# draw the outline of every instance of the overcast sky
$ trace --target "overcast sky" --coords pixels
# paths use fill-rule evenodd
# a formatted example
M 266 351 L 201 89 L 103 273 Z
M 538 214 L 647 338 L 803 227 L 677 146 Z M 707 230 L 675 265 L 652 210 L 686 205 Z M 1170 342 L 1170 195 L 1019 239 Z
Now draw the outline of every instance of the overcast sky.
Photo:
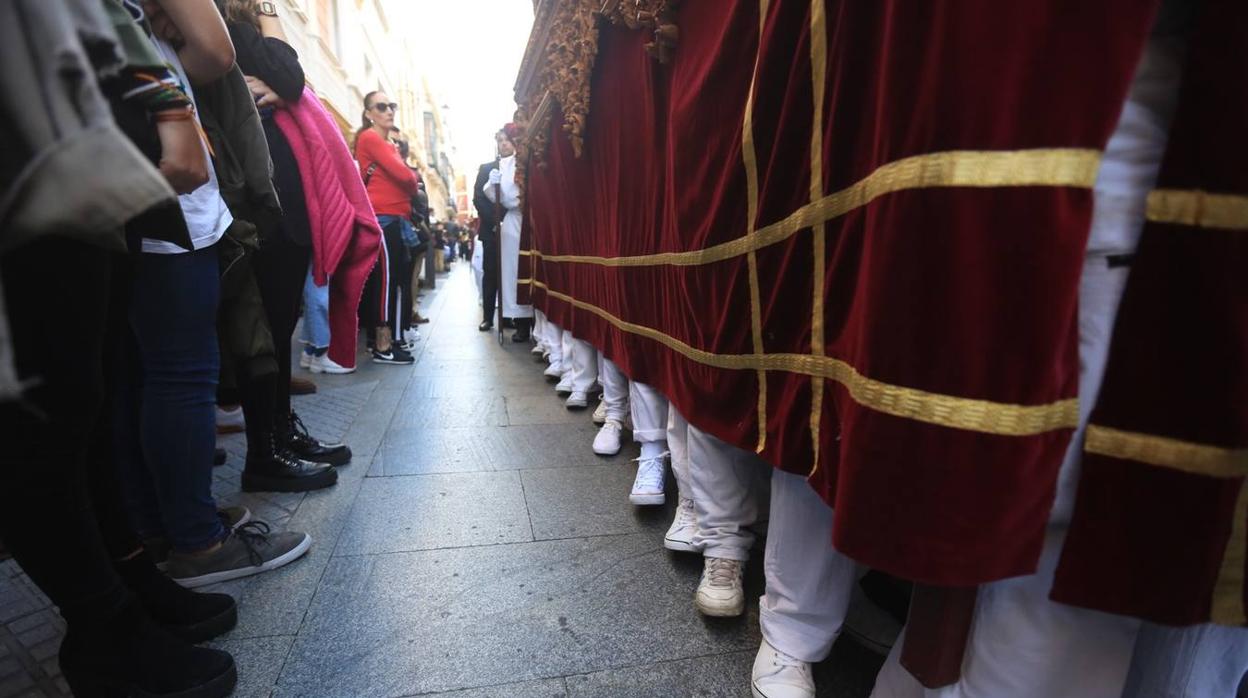
M 473 176 L 477 165 L 494 158 L 493 134 L 515 114 L 514 85 L 533 21 L 533 0 L 384 0 L 393 30 L 397 30 L 416 40 L 415 60 L 428 77 L 431 87 L 442 104 L 451 107 L 442 114 L 449 123 L 457 150 L 453 165 L 459 170 Z

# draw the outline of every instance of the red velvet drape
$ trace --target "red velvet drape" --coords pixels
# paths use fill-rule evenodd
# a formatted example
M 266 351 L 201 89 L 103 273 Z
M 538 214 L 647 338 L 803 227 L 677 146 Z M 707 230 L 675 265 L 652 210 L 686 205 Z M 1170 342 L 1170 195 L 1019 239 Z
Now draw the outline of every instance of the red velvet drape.
M 1077 286 L 1090 216 L 1095 157 L 1114 125 L 1156 6 L 1139 0 L 915 3 L 898 0 L 829 0 L 824 22 L 812 21 L 810 0 L 772 0 L 761 22 L 757 3 L 685 2 L 679 8 L 680 43 L 670 64 L 658 65 L 642 50 L 649 37 L 620 28 L 602 27 L 584 153 L 577 159 L 555 116 L 543 165 L 530 167 L 526 192 L 537 304 L 558 324 L 603 349 L 632 378 L 657 386 L 691 423 L 782 468 L 804 474 L 836 511 L 836 547 L 872 567 L 931 584 L 972 585 L 1033 570 L 1072 421 L 1064 417 L 1020 428 L 1001 415 L 1058 408 L 1076 396 L 1078 371 L 1075 329 Z M 756 247 L 754 283 L 749 254 L 717 254 L 725 243 L 744 246 L 799 211 L 812 212 L 812 200 L 840 209 L 823 216 L 822 257 L 809 221 Z M 975 158 L 933 155 L 950 151 L 1022 152 L 1001 174 Z M 702 258 L 618 258 L 709 250 Z M 817 385 L 823 385 L 816 439 L 810 423 Z M 946 179 L 913 174 L 915 168 L 941 167 Z M 821 83 L 811 79 L 818 62 L 826 73 Z M 817 316 L 824 340 L 812 344 Z M 812 192 L 812 161 L 820 165 Z

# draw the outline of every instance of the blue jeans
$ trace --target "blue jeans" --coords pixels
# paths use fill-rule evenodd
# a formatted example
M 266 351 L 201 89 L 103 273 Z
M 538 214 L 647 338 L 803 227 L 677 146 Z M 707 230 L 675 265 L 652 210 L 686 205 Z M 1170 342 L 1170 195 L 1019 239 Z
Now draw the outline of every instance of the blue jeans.
M 1170 627 L 1145 622 L 1137 638 L 1123 698 L 1233 698 L 1248 669 L 1248 629 L 1207 624 L 1184 627 Z
M 329 320 L 329 285 L 319 287 L 314 284 L 311 268 L 310 267 L 305 281 L 303 293 L 304 307 L 302 333 L 302 339 L 305 344 L 305 352 L 311 354 L 316 353 L 329 347 L 331 339 Z
M 220 363 L 216 327 L 220 288 L 217 249 L 211 247 L 198 251 L 168 255 L 143 253 L 136 262 L 129 318 L 138 359 L 119 386 L 120 404 L 116 414 L 116 446 L 126 499 L 138 531 L 143 537 L 166 537 L 177 551 L 190 552 L 205 549 L 226 537 L 211 490 L 215 437 L 215 401 Z

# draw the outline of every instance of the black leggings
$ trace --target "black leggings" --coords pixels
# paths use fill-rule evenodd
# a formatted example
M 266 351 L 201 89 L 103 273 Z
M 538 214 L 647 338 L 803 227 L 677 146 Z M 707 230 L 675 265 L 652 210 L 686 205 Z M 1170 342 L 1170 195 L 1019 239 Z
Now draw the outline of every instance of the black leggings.
M 369 330 L 384 326 L 390 329 L 392 337 L 397 341 L 401 340 L 403 330 L 410 326 L 410 298 L 405 301 L 405 296 L 411 297 L 411 269 L 410 254 L 401 234 L 401 223 L 397 217 L 382 217 L 387 219 L 382 228 L 383 235 L 378 254 L 378 263 L 374 267 L 366 283 L 362 303 L 361 319 Z M 403 318 L 405 305 L 408 317 Z
M 121 503 L 111 445 L 111 432 L 101 414 L 105 396 L 103 360 L 113 274 L 109 253 L 79 242 L 47 238 L 3 255 L 0 265 L 18 378 L 31 382 L 21 402 L 0 402 L 0 431 L 6 445 L 0 452 L 0 536 L 19 564 L 71 624 L 105 622 L 123 607 L 129 595 L 111 561 L 137 549 L 137 541 Z M 77 319 L 73 341 L 67 341 L 63 328 L 53 320 L 72 307 Z
M 256 254 L 253 267 L 273 339 L 279 369 L 276 378 L 276 400 L 273 406 L 278 420 L 290 414 L 290 382 L 292 371 L 292 337 L 298 318 L 311 252 L 309 247 L 296 244 L 285 235 L 278 233 L 264 243 Z

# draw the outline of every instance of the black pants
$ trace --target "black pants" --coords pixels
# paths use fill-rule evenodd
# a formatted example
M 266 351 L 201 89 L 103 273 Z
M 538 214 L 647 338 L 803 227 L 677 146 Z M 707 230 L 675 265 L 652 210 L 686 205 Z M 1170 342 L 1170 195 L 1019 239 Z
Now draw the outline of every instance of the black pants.
M 400 220 L 395 216 L 379 216 L 383 234 L 377 262 L 366 283 L 361 304 L 361 321 L 369 330 L 384 326 L 390 329 L 392 337 L 398 340 L 402 338 L 402 332 L 410 323 L 410 305 L 408 305 L 408 318 L 403 320 L 404 294 L 410 295 L 411 266 L 408 249 L 402 237 Z
M 491 323 L 495 322 L 496 304 L 499 300 L 500 260 L 500 252 L 498 239 L 496 235 L 487 239 L 478 239 L 477 244 L 484 245 L 483 249 L 482 266 L 483 272 L 482 276 L 483 320 Z
M 101 419 L 106 390 L 102 367 L 112 279 L 109 253 L 78 242 L 50 239 L 33 243 L 5 255 L 0 264 L 18 377 L 31 383 L 21 403 L 0 403 L 0 430 L 6 447 L 0 450 L 0 536 L 23 569 L 60 609 L 69 624 L 103 622 L 117 613 L 129 597 L 110 559 L 136 550 L 137 543 L 120 500 L 108 429 Z M 65 309 L 74 308 L 77 319 L 72 343 L 58 321 Z
M 290 382 L 292 371 L 292 337 L 298 319 L 303 290 L 311 255 L 310 247 L 296 244 L 285 235 L 278 234 L 265 241 L 255 256 L 253 268 L 272 335 L 279 369 L 276 379 L 275 417 L 281 419 L 290 414 Z

